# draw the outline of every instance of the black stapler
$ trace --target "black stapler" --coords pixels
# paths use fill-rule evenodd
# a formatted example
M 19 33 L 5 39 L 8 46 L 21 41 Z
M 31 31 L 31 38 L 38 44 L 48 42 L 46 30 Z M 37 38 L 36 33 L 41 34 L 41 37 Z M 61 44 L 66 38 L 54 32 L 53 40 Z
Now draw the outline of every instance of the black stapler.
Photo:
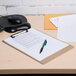
M 17 31 L 26 30 L 27 32 L 29 28 L 30 30 L 31 26 L 29 22 L 28 24 L 27 18 L 22 15 L 7 15 L 9 16 L 4 16 L 0 17 L 0 31 L 1 33 L 4 29 L 6 32 L 13 33 Z

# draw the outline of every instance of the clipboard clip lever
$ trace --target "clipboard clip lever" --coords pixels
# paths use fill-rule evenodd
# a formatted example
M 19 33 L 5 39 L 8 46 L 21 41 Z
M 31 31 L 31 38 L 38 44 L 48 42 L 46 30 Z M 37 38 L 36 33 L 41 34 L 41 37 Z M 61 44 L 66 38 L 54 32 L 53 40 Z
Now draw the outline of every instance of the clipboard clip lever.
M 25 23 L 21 26 L 17 28 L 13 27 L 13 28 L 10 28 L 13 34 L 13 32 L 17 32 L 17 33 L 16 33 L 10 36 L 10 37 L 15 38 L 18 34 L 26 30 L 26 32 L 28 32 L 28 30 L 31 28 L 31 26 L 30 23 L 27 23 L 25 24 Z M 19 32 L 17 32 L 18 30 Z M 27 25 L 26 24 L 27 24 Z M 9 30 L 10 31 L 10 30 Z

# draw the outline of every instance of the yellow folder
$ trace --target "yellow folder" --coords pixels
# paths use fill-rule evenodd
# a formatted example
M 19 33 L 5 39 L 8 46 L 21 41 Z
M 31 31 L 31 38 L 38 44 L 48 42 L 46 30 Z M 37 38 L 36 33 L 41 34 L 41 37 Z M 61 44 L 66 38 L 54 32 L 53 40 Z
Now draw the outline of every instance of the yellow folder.
M 45 14 L 45 15 L 44 19 L 45 17 L 44 22 L 45 22 L 44 25 L 44 29 L 47 30 L 57 30 L 58 28 L 54 25 L 52 23 L 49 18 L 55 17 L 69 15 L 67 14 L 50 14 L 52 15 L 48 14 Z

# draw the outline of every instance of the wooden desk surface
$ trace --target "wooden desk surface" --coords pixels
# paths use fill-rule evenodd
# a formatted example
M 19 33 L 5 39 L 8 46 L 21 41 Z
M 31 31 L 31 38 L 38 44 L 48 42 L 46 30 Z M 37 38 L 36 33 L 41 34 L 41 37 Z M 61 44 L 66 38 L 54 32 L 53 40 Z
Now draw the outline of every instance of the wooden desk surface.
M 17 74 L 22 73 L 76 73 L 76 41 L 75 43 L 71 43 L 69 41 L 69 44 L 71 44 L 74 48 L 71 50 L 65 53 L 60 56 L 59 56 L 51 61 L 45 64 L 41 64 L 31 58 L 27 56 L 15 49 L 9 46 L 2 42 L 2 40 L 3 40 L 9 37 L 11 34 L 5 32 L 1 32 L 3 33 L 0 33 L 0 74 L 8 74 L 15 73 L 13 74 L 19 73 Z M 44 30 L 44 16 L 26 16 L 31 24 L 33 28 L 34 28 L 42 32 L 45 32 L 43 33 L 50 35 L 48 36 L 52 36 L 56 38 L 57 34 L 57 31 L 53 30 Z

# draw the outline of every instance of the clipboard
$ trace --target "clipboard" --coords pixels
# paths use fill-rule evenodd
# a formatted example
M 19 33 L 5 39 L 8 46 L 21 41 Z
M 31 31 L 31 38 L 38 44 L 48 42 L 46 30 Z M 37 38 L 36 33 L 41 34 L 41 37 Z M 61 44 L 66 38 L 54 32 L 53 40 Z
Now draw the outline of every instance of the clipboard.
M 44 64 L 50 61 L 64 53 L 68 51 L 73 48 L 72 46 L 62 41 L 56 39 L 47 35 L 36 30 L 32 28 L 31 29 L 30 28 L 28 32 L 24 31 L 20 33 L 13 35 L 8 38 L 2 41 L 5 43 L 20 51 L 22 53 L 28 56 L 33 59 L 42 64 Z M 35 35 L 40 36 L 38 37 L 42 39 L 40 40 L 39 38 L 40 42 L 39 42 L 37 38 L 38 44 L 35 43 L 34 47 L 33 44 L 31 48 L 30 44 L 28 48 L 27 44 L 24 43 L 27 43 L 26 37 L 27 39 L 27 34 L 28 34 L 31 36 L 29 36 L 32 40 L 32 36 L 30 35 L 31 32 L 34 33 L 34 37 Z M 46 38 L 48 44 L 47 44 L 45 48 L 41 54 L 39 53 L 40 51 L 41 45 L 42 47 L 43 42 Z
M 49 18 L 51 18 L 56 17 L 70 15 L 68 14 L 45 14 L 44 17 L 44 29 L 47 30 L 58 30 L 58 27 L 57 27 L 51 22 Z

